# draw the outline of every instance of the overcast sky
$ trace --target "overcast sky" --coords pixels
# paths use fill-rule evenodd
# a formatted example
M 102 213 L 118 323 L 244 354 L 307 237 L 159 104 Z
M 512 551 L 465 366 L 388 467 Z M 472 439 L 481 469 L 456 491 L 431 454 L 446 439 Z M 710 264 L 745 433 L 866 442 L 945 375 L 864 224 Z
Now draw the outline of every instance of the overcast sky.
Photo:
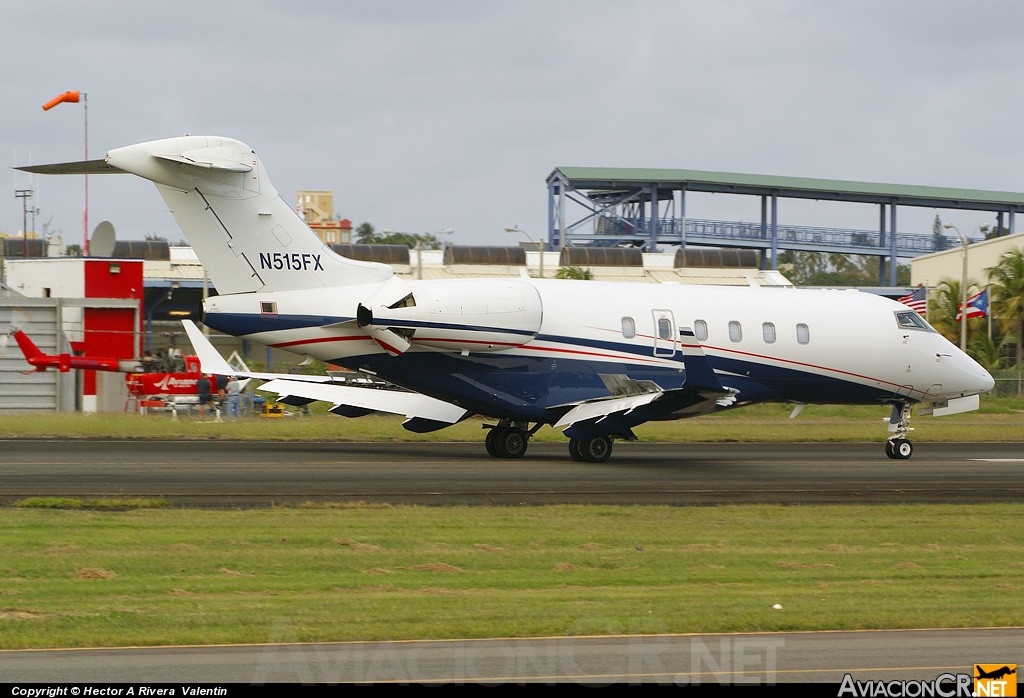
M 1024 192 L 1021 139 L 1024 70 L 1024 1 L 942 2 L 778 0 L 415 0 L 103 2 L 37 1 L 0 3 L 1 84 L 0 149 L 6 159 L 0 197 L 0 231 L 20 231 L 23 211 L 14 189 L 34 187 L 41 226 L 81 242 L 83 197 L 82 177 L 30 178 L 10 165 L 81 160 L 84 147 L 82 104 L 63 104 L 45 113 L 40 106 L 66 89 L 88 92 L 89 156 L 99 159 L 109 148 L 186 133 L 233 136 L 258 152 L 276 189 L 292 204 L 297 189 L 334 190 L 335 214 L 378 227 L 421 234 L 451 227 L 457 244 L 516 244 L 502 228 L 515 224 L 539 239 L 548 223 L 545 179 L 557 165 L 688 168 Z M 182 236 L 152 184 L 126 176 L 90 177 L 90 227 L 109 219 L 123 240 L 156 234 L 178 241 Z M 779 222 L 877 228 L 876 207 L 814 205 L 782 201 Z M 694 195 L 686 201 L 688 216 L 758 220 L 760 203 L 752 197 Z M 928 233 L 936 211 L 903 208 L 898 228 Z M 988 214 L 941 211 L 942 219 L 967 231 L 995 220 Z

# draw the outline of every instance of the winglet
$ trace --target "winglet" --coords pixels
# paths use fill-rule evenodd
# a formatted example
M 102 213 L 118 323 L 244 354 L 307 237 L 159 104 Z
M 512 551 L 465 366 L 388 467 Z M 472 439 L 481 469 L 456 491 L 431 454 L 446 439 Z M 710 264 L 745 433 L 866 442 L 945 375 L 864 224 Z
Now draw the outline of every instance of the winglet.
M 722 386 L 692 329 L 687 327 L 679 330 L 685 369 L 685 379 L 683 387 L 695 390 L 726 394 L 731 392 Z
M 201 369 L 204 373 L 229 376 L 237 373 L 236 369 L 232 368 L 213 346 L 208 339 L 192 320 L 182 320 L 183 325 L 200 361 Z

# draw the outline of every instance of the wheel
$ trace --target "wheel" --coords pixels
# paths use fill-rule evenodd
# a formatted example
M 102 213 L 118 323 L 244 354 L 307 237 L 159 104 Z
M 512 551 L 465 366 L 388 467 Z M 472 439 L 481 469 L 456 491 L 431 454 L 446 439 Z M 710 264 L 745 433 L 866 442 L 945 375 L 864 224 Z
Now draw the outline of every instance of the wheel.
M 582 448 L 582 441 L 579 439 L 571 438 L 569 442 L 569 454 L 573 461 L 578 462 L 584 462 L 585 460 Z
M 506 432 L 499 441 L 499 447 L 504 453 L 504 457 L 511 458 L 521 458 L 527 450 L 529 438 L 525 431 L 519 428 L 511 427 L 506 430 Z
M 599 463 L 607 461 L 611 455 L 612 447 L 612 439 L 608 436 L 601 436 L 590 439 L 581 441 L 580 446 L 580 453 L 584 461 L 594 463 Z
M 501 457 L 497 449 L 496 443 L 496 439 L 501 428 L 492 428 L 487 430 L 487 433 L 485 439 L 485 448 L 489 456 L 496 458 Z
M 902 438 L 897 438 L 886 441 L 885 450 L 887 456 L 892 459 L 909 459 L 913 452 L 913 446 L 911 442 Z
M 524 430 L 514 427 L 497 427 L 490 430 L 484 444 L 488 447 L 488 453 L 495 457 L 516 459 L 522 457 L 526 452 L 529 438 Z

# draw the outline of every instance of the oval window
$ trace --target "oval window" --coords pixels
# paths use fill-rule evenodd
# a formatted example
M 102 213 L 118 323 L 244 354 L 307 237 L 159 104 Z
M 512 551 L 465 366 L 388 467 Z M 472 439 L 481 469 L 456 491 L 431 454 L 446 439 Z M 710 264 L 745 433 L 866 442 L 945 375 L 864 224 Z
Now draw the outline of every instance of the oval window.
M 801 323 L 796 325 L 796 329 L 797 341 L 801 344 L 809 344 L 809 327 L 805 324 Z
M 702 320 L 696 320 L 694 324 L 694 332 L 697 339 L 701 341 L 707 340 L 708 336 L 708 327 L 706 321 Z
M 632 317 L 623 317 L 621 321 L 621 325 L 623 337 L 629 339 L 634 338 L 636 334 L 635 322 Z

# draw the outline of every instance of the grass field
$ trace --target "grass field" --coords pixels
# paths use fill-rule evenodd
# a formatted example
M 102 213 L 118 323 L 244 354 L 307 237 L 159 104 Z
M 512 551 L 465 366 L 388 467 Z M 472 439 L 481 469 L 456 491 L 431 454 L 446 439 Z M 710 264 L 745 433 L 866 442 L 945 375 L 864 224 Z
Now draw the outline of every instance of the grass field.
M 584 506 L 441 508 L 347 506 L 235 511 L 161 509 L 161 501 L 39 500 L 0 510 L 0 646 L 4 648 L 645 633 L 1019 625 L 1024 609 L 1024 505 L 616 507 Z M 219 423 L 183 416 L 77 415 L 6 415 L 0 418 L 0 438 L 90 438 L 372 440 L 482 440 L 481 419 L 472 419 L 436 434 L 413 435 L 400 428 L 401 418 L 376 416 L 353 420 L 324 415 Z M 637 430 L 644 441 L 880 441 L 885 438 L 885 408 L 808 407 L 797 420 L 788 420 L 789 406 L 765 405 L 699 419 L 644 425 Z M 1024 401 L 984 397 L 981 411 L 942 418 L 916 418 L 914 439 L 924 441 L 1024 441 Z M 565 440 L 557 431 L 542 428 L 536 440 Z
M 251 417 L 235 422 L 218 422 L 184 415 L 173 420 L 168 414 L 73 414 L 11 414 L 0 417 L 0 438 L 84 438 L 235 439 L 369 441 L 483 441 L 482 418 L 473 418 L 431 434 L 413 434 L 401 428 L 402 417 L 377 414 L 353 420 L 328 414 L 274 418 Z M 758 441 L 780 442 L 803 441 L 882 441 L 886 436 L 887 407 L 808 405 L 797 419 L 789 419 L 792 405 L 768 404 L 748 407 L 720 414 L 678 421 L 647 423 L 635 429 L 641 440 L 676 442 L 701 441 Z M 944 417 L 914 417 L 914 441 L 1024 441 L 1024 399 L 982 396 L 982 410 Z M 565 441 L 559 431 L 544 427 L 533 438 L 538 441 Z
M 1024 507 L 1018 505 L 922 506 L 725 506 L 705 508 L 569 506 L 514 508 L 348 507 L 215 512 L 194 510 L 64 511 L 17 508 L 0 509 L 0 644 L 3 648 L 384 639 L 551 636 L 556 635 L 1018 625 L 1024 608 Z

